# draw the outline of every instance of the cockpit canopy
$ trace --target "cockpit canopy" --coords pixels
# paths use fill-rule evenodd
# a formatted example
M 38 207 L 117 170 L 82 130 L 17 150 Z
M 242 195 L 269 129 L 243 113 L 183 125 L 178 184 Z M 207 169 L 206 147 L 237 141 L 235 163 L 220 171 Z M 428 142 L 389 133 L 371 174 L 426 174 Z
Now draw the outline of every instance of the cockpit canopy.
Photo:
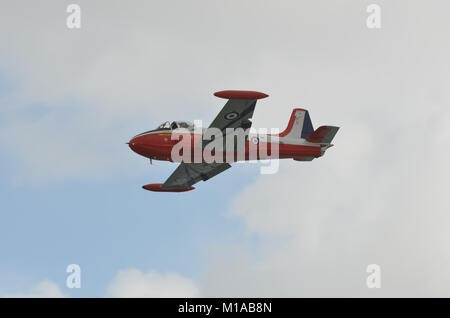
M 168 120 L 160 125 L 155 129 L 144 132 L 134 137 L 134 138 L 140 136 L 157 131 L 164 130 L 172 131 L 173 130 L 178 129 L 176 128 L 186 129 L 191 132 L 193 132 L 195 128 L 194 124 L 184 121 L 173 121 L 171 124 Z
M 186 130 L 193 131 L 194 129 L 194 124 L 184 121 L 173 121 L 171 124 L 168 120 L 157 127 L 156 130 L 173 130 L 179 128 L 188 129 Z

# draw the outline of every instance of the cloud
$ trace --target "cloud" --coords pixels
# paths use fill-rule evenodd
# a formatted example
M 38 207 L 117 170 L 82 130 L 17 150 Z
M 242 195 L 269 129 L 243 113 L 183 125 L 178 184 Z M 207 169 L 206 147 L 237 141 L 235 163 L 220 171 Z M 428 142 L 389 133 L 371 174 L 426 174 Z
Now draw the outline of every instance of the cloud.
M 450 223 L 450 199 L 447 194 L 450 184 L 450 151 L 442 144 L 447 144 L 450 137 L 450 110 L 446 106 L 450 101 L 450 94 L 441 92 L 439 101 L 428 94 L 436 89 L 433 83 L 417 83 L 415 79 L 404 79 L 403 84 L 410 92 L 402 103 L 386 104 L 381 103 L 382 96 L 373 96 L 365 105 L 376 105 L 377 114 L 365 118 L 356 113 L 357 104 L 350 102 L 331 112 L 336 118 L 326 123 L 342 126 L 334 141 L 335 147 L 328 150 L 324 157 L 305 163 L 281 160 L 279 174 L 259 177 L 255 183 L 247 186 L 230 204 L 228 216 L 242 220 L 245 230 L 238 244 L 231 243 L 221 248 L 222 253 L 212 254 L 208 270 L 202 282 L 204 293 L 210 296 L 254 296 L 267 297 L 294 296 L 421 297 L 449 297 L 450 288 L 446 282 L 450 279 L 450 257 L 447 246 L 450 242 L 448 227 Z M 380 265 L 382 272 L 382 289 L 376 290 L 366 288 L 367 266 L 374 263 Z M 324 123 L 315 112 L 311 112 L 313 122 Z
M 229 215 L 242 221 L 245 227 L 241 242 L 212 248 L 221 252 L 212 255 L 204 279 L 197 284 L 176 274 L 144 273 L 133 269 L 121 271 L 107 289 L 110 296 L 190 296 L 194 295 L 225 296 L 449 296 L 450 258 L 447 250 L 450 240 L 448 232 L 450 204 L 448 194 L 450 175 L 448 142 L 450 137 L 449 86 L 448 3 L 430 7 L 418 2 L 382 2 L 382 29 L 369 31 L 365 25 L 367 3 L 351 1 L 334 2 L 327 1 L 294 1 L 283 4 L 258 1 L 220 3 L 212 1 L 166 3 L 162 1 L 141 2 L 137 5 L 93 1 L 80 1 L 83 17 L 81 30 L 69 31 L 64 26 L 65 8 L 59 1 L 9 3 L 0 21 L 1 49 L 1 66 L 13 80 L 14 88 L 2 97 L 0 140 L 3 150 L 20 161 L 20 174 L 40 180 L 65 180 L 104 175 L 122 162 L 118 145 L 125 138 L 165 119 L 197 119 L 192 116 L 212 119 L 223 103 L 209 95 L 215 90 L 232 88 L 255 89 L 269 93 L 272 97 L 258 103 L 254 123 L 260 127 L 284 127 L 293 105 L 308 108 L 314 124 L 329 124 L 341 126 L 333 148 L 322 158 L 309 163 L 283 161 L 278 175 L 260 177 L 230 204 Z M 365 285 L 366 265 L 378 263 L 382 269 L 382 289 L 369 291 Z
M 0 22 L 1 48 L 0 77 L 2 85 L 10 89 L 0 91 L 1 109 L 0 141 L 3 153 L 16 162 L 17 170 L 11 172 L 22 183 L 42 183 L 66 180 L 83 180 L 108 176 L 113 169 L 118 176 L 130 150 L 123 144 L 137 133 L 153 128 L 162 121 L 181 119 L 197 119 L 201 109 L 213 101 L 217 104 L 221 103 L 211 96 L 213 91 L 222 87 L 211 89 L 208 78 L 212 77 L 213 70 L 202 63 L 215 63 L 213 55 L 201 50 L 202 43 L 188 40 L 189 29 L 174 30 L 172 22 L 159 17 L 172 7 L 162 4 L 142 2 L 138 5 L 126 5 L 112 4 L 108 1 L 80 1 L 83 19 L 82 30 L 68 30 L 65 24 L 66 8 L 60 1 L 45 1 L 38 5 L 21 1 L 17 3 L 8 3 Z M 170 11 L 169 17 L 174 19 L 184 11 Z M 23 14 L 23 5 L 27 7 L 34 14 Z M 212 114 L 220 109 L 208 108 Z
M 125 269 L 119 271 L 107 288 L 107 297 L 155 297 L 159 298 L 168 297 L 172 298 L 197 297 L 199 296 L 199 290 L 195 282 L 190 279 L 186 278 L 174 273 L 161 274 L 154 271 L 150 271 L 146 273 L 136 269 Z
M 390 163 L 376 165 L 377 157 L 370 158 L 366 152 L 347 161 L 350 143 L 344 140 L 350 135 L 343 130 L 336 142 L 336 147 L 322 158 L 311 164 L 282 163 L 281 167 L 284 171 L 273 177 L 263 176 L 254 184 L 250 185 L 232 202 L 229 214 L 244 221 L 246 232 L 241 242 L 224 248 L 224 253 L 214 254 L 203 283 L 205 292 L 208 296 L 274 296 L 449 296 L 450 292 L 447 282 L 450 278 L 450 258 L 447 247 L 450 242 L 450 235 L 447 230 L 450 219 L 450 200 L 446 194 L 449 185 L 450 171 L 446 165 L 450 158 L 448 151 L 433 155 L 433 150 L 439 146 L 440 141 L 430 142 L 429 135 L 422 139 L 413 139 L 424 148 L 404 148 L 405 153 L 394 158 L 390 157 Z M 372 263 L 379 264 L 382 269 L 382 288 L 378 290 L 367 290 L 365 283 L 367 266 Z M 405 133 L 401 139 L 405 141 L 412 135 Z M 363 160 L 368 160 L 367 164 L 360 166 Z
M 334 25 L 350 37 L 332 37 L 326 28 L 314 30 L 314 35 L 324 46 L 333 47 L 333 53 L 318 49 L 313 64 L 302 65 L 310 81 L 296 80 L 302 92 L 298 98 L 300 105 L 306 100 L 315 127 L 325 123 L 342 127 L 334 141 L 335 147 L 328 150 L 324 157 L 309 163 L 281 160 L 279 174 L 261 176 L 230 202 L 228 216 L 242 221 L 245 229 L 239 238 L 214 249 L 222 252 L 211 253 L 208 268 L 202 280 L 202 291 L 209 296 L 274 296 L 359 296 L 364 297 L 391 296 L 449 296 L 450 258 L 447 247 L 450 242 L 449 225 L 450 198 L 447 194 L 450 184 L 450 151 L 444 146 L 450 139 L 450 94 L 444 87 L 450 84 L 447 72 L 450 66 L 445 54 L 450 53 L 450 46 L 444 40 L 444 24 L 436 20 L 441 8 L 425 9 L 417 5 L 407 6 L 409 11 L 420 12 L 421 26 L 413 22 L 410 15 L 399 12 L 400 6 L 383 3 L 382 14 L 390 12 L 378 34 L 357 27 L 352 5 L 341 12 L 352 25 L 337 22 L 339 14 L 328 16 L 330 25 Z M 275 122 L 283 126 L 289 114 L 286 109 L 259 108 L 256 116 L 263 126 Z M 382 288 L 375 290 L 366 288 L 367 266 L 374 263 L 382 267 Z M 279 73 L 287 72 L 292 60 L 278 61 Z M 311 49 L 308 38 L 305 50 Z M 441 48 L 437 54 L 432 46 Z M 290 102 L 283 98 L 284 106 Z M 319 60 L 323 66 L 316 68 Z
M 17 293 L 7 294 L 1 295 L 1 297 L 10 298 L 61 298 L 66 296 L 60 289 L 58 285 L 52 281 L 44 280 L 31 288 L 28 292 L 22 293 Z
M 354 101 L 354 91 L 359 90 L 367 97 L 382 92 L 385 97 L 382 102 L 390 102 L 393 95 L 403 91 L 402 80 L 404 76 L 419 82 L 429 79 L 416 74 L 430 75 L 439 84 L 435 89 L 437 99 L 446 79 L 446 68 L 434 63 L 429 69 L 426 56 L 447 56 L 446 50 L 430 50 L 444 29 L 437 24 L 447 19 L 433 19 L 428 25 L 434 34 L 425 39 L 424 57 L 413 58 L 406 56 L 405 51 L 417 49 L 417 45 L 408 38 L 411 28 L 403 29 L 386 19 L 379 33 L 370 33 L 365 26 L 365 5 L 351 1 L 332 3 L 325 1 L 290 1 L 281 6 L 274 2 L 249 1 L 244 4 L 238 1 L 227 1 L 226 5 L 216 1 L 173 2 L 157 1 L 138 1 L 127 5 L 109 1 L 78 1 L 82 11 L 82 26 L 80 30 L 69 30 L 65 23 L 67 5 L 56 0 L 48 0 L 37 3 L 21 0 L 4 6 L 0 27 L 0 72 L 3 86 L 12 88 L 1 91 L 0 128 L 2 152 L 14 160 L 17 168 L 11 172 L 25 183 L 42 183 L 66 180 L 84 180 L 114 175 L 126 176 L 131 172 L 123 168 L 123 162 L 128 162 L 128 149 L 122 145 L 133 135 L 149 129 L 166 120 L 212 120 L 224 103 L 211 95 L 215 91 L 225 89 L 255 89 L 269 93 L 272 98 L 259 102 L 254 122 L 261 127 L 282 127 L 292 105 L 314 107 L 318 116 L 327 113 L 332 118 L 334 106 Z M 405 12 L 403 7 L 385 3 L 382 7 L 397 17 L 399 25 L 417 25 Z M 407 10 L 418 10 L 429 23 L 430 14 L 442 14 L 445 10 L 434 11 L 417 8 L 415 4 L 407 4 Z M 359 99 L 361 107 L 352 110 L 363 112 L 364 99 Z M 423 38 L 424 33 L 418 27 L 413 28 Z

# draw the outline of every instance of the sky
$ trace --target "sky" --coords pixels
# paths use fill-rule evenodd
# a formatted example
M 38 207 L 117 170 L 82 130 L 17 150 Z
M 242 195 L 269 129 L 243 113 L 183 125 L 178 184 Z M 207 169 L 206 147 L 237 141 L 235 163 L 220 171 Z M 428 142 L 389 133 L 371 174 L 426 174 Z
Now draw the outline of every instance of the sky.
M 43 297 L 317 297 L 450 297 L 450 207 L 449 189 L 450 85 L 449 1 L 378 1 L 372 0 L 260 1 L 102 1 L 0 1 L 0 296 Z M 252 127 L 284 129 L 294 107 L 308 108 L 314 126 L 332 125 L 341 127 L 326 155 L 309 163 L 283 159 L 276 175 L 261 175 L 259 163 L 234 164 L 232 168 L 186 193 L 151 193 L 140 188 L 143 184 L 163 182 L 176 167 L 176 163 L 150 162 L 131 151 L 125 143 L 134 135 L 152 129 L 167 120 L 212 121 L 225 102 L 212 94 L 225 89 L 258 90 L 271 96 L 257 102 Z M 81 29 L 66 28 L 67 6 L 73 2 L 81 7 Z M 371 29 L 366 26 L 368 5 L 375 3 L 381 7 L 381 29 Z M 81 288 L 67 288 L 67 265 L 78 264 L 81 269 Z M 381 269 L 381 288 L 367 288 L 367 265 L 378 264 Z

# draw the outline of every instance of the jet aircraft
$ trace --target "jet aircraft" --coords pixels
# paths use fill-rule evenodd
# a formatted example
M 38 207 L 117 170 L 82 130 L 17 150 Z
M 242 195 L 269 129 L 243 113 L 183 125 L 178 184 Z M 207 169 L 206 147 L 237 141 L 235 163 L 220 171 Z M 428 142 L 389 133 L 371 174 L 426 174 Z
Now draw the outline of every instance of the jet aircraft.
M 196 189 L 192 186 L 201 180 L 205 181 L 223 172 L 231 167 L 230 163 L 243 160 L 266 159 L 292 159 L 298 161 L 310 161 L 324 155 L 325 151 L 332 146 L 331 142 L 340 127 L 325 125 L 314 130 L 308 111 L 301 108 L 293 109 L 286 129 L 279 134 L 262 136 L 258 135 L 252 137 L 248 132 L 252 124 L 251 119 L 254 112 L 257 100 L 269 97 L 265 93 L 253 91 L 227 90 L 214 93 L 214 95 L 228 100 L 222 109 L 206 130 L 197 131 L 192 123 L 185 121 L 164 122 L 155 129 L 139 134 L 131 139 L 128 143 L 130 148 L 135 152 L 149 159 L 176 162 L 180 162 L 177 168 L 164 183 L 150 184 L 142 186 L 145 190 L 163 192 L 182 192 Z M 207 129 L 214 129 L 224 133 L 223 140 L 227 137 L 229 131 L 240 129 L 245 132 L 243 147 L 239 150 L 235 144 L 232 149 L 224 147 L 219 155 L 214 147 L 210 153 L 218 156 L 220 160 L 209 162 L 203 158 L 205 152 L 201 152 L 215 139 L 205 140 L 204 136 Z M 190 155 L 182 157 L 174 156 L 174 146 L 183 141 Z M 200 159 L 195 161 L 194 154 L 200 153 Z M 172 138 L 177 131 L 182 131 L 177 138 Z M 265 151 L 260 151 L 263 147 Z

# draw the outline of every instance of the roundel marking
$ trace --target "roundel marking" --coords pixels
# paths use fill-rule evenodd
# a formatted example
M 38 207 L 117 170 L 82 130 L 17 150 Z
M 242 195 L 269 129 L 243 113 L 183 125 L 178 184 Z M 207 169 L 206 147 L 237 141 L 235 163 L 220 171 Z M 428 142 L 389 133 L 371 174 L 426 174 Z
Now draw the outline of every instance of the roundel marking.
M 257 145 L 259 144 L 259 138 L 257 137 L 252 137 L 251 140 L 252 144 Z
M 224 118 L 227 120 L 231 120 L 235 119 L 239 117 L 239 114 L 236 112 L 231 112 L 226 114 L 225 113 Z

